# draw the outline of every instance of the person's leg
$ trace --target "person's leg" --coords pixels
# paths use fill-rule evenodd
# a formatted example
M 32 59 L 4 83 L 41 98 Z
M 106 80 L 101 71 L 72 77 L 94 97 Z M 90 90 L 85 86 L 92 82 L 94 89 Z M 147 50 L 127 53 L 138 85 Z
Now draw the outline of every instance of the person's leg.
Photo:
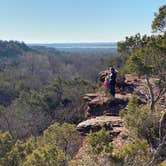
M 112 96 L 115 97 L 115 85 L 112 90 Z
M 115 85 L 116 84 L 112 83 L 110 85 L 110 92 L 113 97 L 115 97 Z
M 112 87 L 110 82 L 109 87 L 109 91 L 112 96 Z

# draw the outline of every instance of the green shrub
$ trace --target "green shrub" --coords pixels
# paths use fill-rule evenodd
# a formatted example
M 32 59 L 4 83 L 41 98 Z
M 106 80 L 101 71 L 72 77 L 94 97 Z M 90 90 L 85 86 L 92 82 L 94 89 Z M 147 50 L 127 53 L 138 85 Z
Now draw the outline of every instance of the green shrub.
M 125 125 L 131 132 L 133 132 L 140 138 L 146 139 L 150 145 L 151 144 L 154 147 L 156 147 L 159 141 L 159 123 L 161 115 L 160 116 L 160 111 L 157 111 L 153 113 L 152 114 L 150 110 L 147 106 L 143 106 L 139 107 L 138 104 L 137 98 L 134 94 L 128 104 L 128 111 L 122 111 L 121 113 L 121 117 L 124 119 Z
M 31 138 L 29 139 L 25 142 L 18 140 L 17 140 L 15 144 L 10 151 L 6 155 L 6 160 L 4 164 L 15 166 L 17 166 L 22 165 L 26 157 L 32 153 L 34 149 L 35 150 L 37 146 L 37 145 L 34 138 Z
M 11 150 L 15 142 L 12 137 L 8 132 L 0 132 L 0 165 L 1 165 L 5 162 L 6 158 L 6 154 Z
M 99 131 L 94 133 L 90 133 L 88 136 L 88 141 L 92 149 L 93 153 L 98 154 L 100 154 L 102 152 L 106 152 L 106 153 L 111 151 L 112 149 L 110 145 L 110 136 L 109 131 L 106 131 L 106 129 L 102 129 Z
M 45 143 L 50 145 L 53 146 L 55 145 L 56 146 L 66 155 L 70 157 L 73 157 L 78 150 L 81 144 L 82 140 L 82 139 L 79 133 L 76 129 L 74 125 L 69 124 L 65 123 L 61 125 L 57 123 L 55 123 L 47 128 L 44 132 L 43 139 Z
M 135 165 L 144 166 L 149 161 L 150 155 L 148 151 L 149 146 L 146 140 L 141 140 L 137 138 L 134 139 L 118 149 L 117 149 L 113 152 L 113 156 L 116 158 L 118 158 L 122 165 L 125 166 L 131 166 Z
M 122 69 L 117 73 L 117 84 L 121 84 L 119 85 L 124 84 L 125 80 L 125 71 L 126 70 Z
M 88 136 L 88 148 L 87 153 L 88 155 L 86 157 L 86 162 L 93 163 L 93 165 L 97 166 L 100 165 L 108 165 L 117 166 L 121 166 L 121 158 L 120 160 L 117 156 L 113 155 L 114 145 L 111 141 L 110 136 L 110 132 L 103 128 L 99 131 L 94 133 L 90 133 Z
M 27 157 L 23 165 L 24 166 L 58 166 L 65 165 L 63 166 L 67 165 L 67 164 L 66 160 L 67 161 L 65 156 L 62 152 L 58 151 L 58 149 L 54 146 L 49 145 L 45 145 L 41 147 L 40 147 L 32 152 L 32 154 L 28 156 Z

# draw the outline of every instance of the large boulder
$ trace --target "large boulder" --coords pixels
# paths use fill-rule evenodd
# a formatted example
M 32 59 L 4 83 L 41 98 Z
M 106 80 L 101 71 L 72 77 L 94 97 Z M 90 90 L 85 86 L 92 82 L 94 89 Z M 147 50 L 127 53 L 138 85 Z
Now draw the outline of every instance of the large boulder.
M 98 131 L 102 128 L 106 128 L 105 129 L 110 131 L 111 134 L 115 136 L 119 134 L 123 129 L 123 123 L 122 119 L 118 116 L 101 116 L 93 118 L 92 118 L 82 122 L 77 125 L 77 130 L 81 132 L 84 136 L 85 135 L 91 131 L 94 132 Z

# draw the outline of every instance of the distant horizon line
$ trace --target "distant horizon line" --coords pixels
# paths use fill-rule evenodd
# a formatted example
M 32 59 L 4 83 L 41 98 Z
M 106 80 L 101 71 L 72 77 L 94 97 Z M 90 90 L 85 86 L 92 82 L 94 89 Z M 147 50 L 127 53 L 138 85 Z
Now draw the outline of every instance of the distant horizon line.
M 43 43 L 37 42 L 24 42 L 23 40 L 24 43 L 29 44 L 70 44 L 68 43 L 73 44 L 78 44 L 91 43 L 116 43 L 120 41 L 80 41 L 76 42 L 78 41 L 70 42 L 41 42 Z
M 121 41 L 122 41 L 124 40 L 112 41 L 58 41 L 60 42 L 57 41 L 53 42 L 55 41 L 49 42 L 39 42 L 41 41 L 37 42 L 35 42 L 31 41 L 33 42 L 21 40 L 15 39 L 2 39 L 0 38 L 1 41 L 9 41 L 7 42 L 12 41 L 16 41 L 21 43 L 22 42 L 28 45 L 29 45 L 33 44 L 31 45 L 38 44 L 74 44 L 81 43 L 79 44 L 90 43 L 117 43 Z

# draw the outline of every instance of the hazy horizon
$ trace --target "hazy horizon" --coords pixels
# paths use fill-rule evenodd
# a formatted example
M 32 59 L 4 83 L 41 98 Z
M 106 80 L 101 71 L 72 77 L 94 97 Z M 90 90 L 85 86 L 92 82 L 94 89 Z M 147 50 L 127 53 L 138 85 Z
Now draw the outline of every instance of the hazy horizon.
M 28 44 L 87 44 L 100 43 L 116 43 L 119 41 L 115 42 L 117 41 L 80 41 L 76 42 L 78 41 L 71 42 L 67 42 L 63 41 L 65 42 L 50 42 L 46 43 L 42 42 L 30 43 L 25 43 Z M 24 42 L 23 40 L 22 42 Z

